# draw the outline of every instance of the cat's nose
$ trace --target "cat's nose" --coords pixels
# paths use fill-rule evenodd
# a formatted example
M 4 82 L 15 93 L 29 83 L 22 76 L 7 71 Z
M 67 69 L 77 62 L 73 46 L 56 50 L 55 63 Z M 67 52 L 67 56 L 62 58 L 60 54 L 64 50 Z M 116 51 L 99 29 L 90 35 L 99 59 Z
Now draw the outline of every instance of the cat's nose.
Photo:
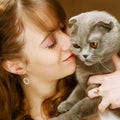
M 87 58 L 89 56 L 87 55 L 83 55 L 84 58 Z

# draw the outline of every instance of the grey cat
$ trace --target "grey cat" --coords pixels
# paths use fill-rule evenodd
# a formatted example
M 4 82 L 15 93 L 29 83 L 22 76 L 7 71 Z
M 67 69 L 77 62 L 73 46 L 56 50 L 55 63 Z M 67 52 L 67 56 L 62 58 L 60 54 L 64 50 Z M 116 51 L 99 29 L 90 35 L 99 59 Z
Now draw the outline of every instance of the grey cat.
M 68 21 L 71 25 L 71 48 L 72 52 L 76 55 L 77 59 L 76 78 L 77 76 L 78 84 L 70 95 L 67 100 L 63 101 L 58 107 L 58 111 L 62 114 L 57 117 L 52 119 L 53 120 L 81 120 L 85 117 L 94 114 L 98 112 L 98 105 L 101 101 L 101 97 L 98 97 L 93 99 L 89 99 L 87 95 L 88 88 L 87 83 L 88 77 L 92 75 L 100 74 L 105 73 L 109 73 L 114 71 L 114 67 L 111 59 L 113 55 L 117 53 L 118 55 L 120 52 L 120 25 L 116 18 L 114 17 L 110 14 L 104 11 L 92 11 L 84 13 L 73 17 Z M 118 108 L 113 110 L 109 110 L 112 115 L 116 117 L 111 120 L 120 120 L 120 108 Z M 109 120 L 109 118 L 105 119 Z

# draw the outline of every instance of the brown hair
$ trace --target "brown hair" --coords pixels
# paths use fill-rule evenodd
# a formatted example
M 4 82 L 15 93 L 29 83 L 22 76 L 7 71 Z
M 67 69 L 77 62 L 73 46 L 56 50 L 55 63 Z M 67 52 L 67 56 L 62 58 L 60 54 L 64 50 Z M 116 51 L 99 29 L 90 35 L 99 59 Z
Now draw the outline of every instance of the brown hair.
M 0 120 L 23 120 L 27 119 L 28 120 L 32 120 L 32 119 L 26 110 L 25 111 L 24 94 L 20 83 L 21 79 L 19 75 L 17 75 L 10 73 L 3 69 L 2 65 L 5 60 L 18 59 L 22 59 L 23 54 L 22 53 L 22 48 L 24 45 L 24 37 L 21 36 L 24 32 L 24 16 L 28 18 L 34 24 L 38 26 L 44 30 L 49 30 L 49 25 L 48 27 L 46 20 L 45 22 L 44 16 L 50 19 L 56 26 L 58 22 L 66 23 L 66 16 L 64 10 L 56 0 L 1 0 L 0 3 Z M 73 78 L 75 77 L 72 76 L 65 78 L 67 80 L 61 80 L 58 82 L 57 89 L 57 93 L 43 102 L 43 109 L 46 116 L 53 117 L 58 115 L 57 109 L 56 109 L 61 100 L 65 99 L 75 85 L 74 82 Z

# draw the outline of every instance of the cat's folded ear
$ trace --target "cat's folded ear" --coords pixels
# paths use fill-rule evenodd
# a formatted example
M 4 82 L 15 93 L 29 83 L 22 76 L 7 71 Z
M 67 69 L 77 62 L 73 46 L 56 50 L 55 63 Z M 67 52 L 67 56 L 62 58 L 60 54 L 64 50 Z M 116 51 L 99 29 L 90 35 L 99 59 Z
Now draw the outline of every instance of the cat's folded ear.
M 69 19 L 69 25 L 70 27 L 74 25 L 76 25 L 74 24 L 78 22 L 77 21 L 78 17 L 76 16 L 72 17 Z
M 110 21 L 109 23 L 106 23 L 102 21 L 101 21 L 96 24 L 95 25 L 93 28 L 94 31 L 98 31 L 102 33 L 103 34 L 104 34 L 110 31 L 110 29 L 111 31 L 114 26 L 113 22 Z
M 69 19 L 69 26 L 71 29 L 71 34 L 75 34 L 77 32 L 78 26 L 77 24 L 78 20 L 78 16 L 75 16 Z
M 69 24 L 72 25 L 76 23 L 78 21 L 74 18 L 73 18 L 69 20 Z

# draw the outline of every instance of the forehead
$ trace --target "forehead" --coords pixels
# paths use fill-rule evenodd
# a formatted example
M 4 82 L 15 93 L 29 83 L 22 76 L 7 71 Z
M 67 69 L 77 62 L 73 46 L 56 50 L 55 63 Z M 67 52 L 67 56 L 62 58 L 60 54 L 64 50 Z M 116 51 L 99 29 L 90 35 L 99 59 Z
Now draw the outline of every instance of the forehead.
M 48 16 L 43 16 L 43 20 L 46 20 L 44 21 L 41 20 L 39 21 L 43 23 L 37 24 L 37 21 L 36 23 L 32 22 L 30 21 L 32 20 L 26 20 L 25 24 L 24 25 L 24 39 L 27 43 L 28 40 L 30 43 L 31 39 L 33 41 L 37 41 L 35 40 L 39 41 L 39 44 L 43 41 L 48 34 L 53 31 L 56 30 L 57 26 L 58 28 L 58 20 L 56 19 L 49 19 Z
M 66 21 L 66 16 L 64 12 L 60 6 L 54 1 L 52 2 L 53 1 L 49 2 L 51 1 L 47 2 L 43 1 L 38 1 L 38 4 L 37 2 L 33 4 L 30 7 L 29 5 L 25 7 L 24 5 L 24 9 L 20 10 L 23 11 L 19 13 L 23 13 L 23 15 L 19 17 L 23 20 L 23 24 L 24 22 L 28 22 L 25 20 L 24 21 L 24 17 L 28 19 L 28 20 L 29 21 L 36 27 L 39 29 L 41 29 L 43 31 L 51 31 L 51 29 L 53 29 L 57 27 L 60 23 L 65 23 Z
M 42 25 L 38 26 L 41 30 L 46 31 L 50 31 L 56 29 L 57 27 L 60 23 L 60 21 L 56 16 L 52 15 L 51 16 L 49 15 L 45 15 L 47 14 L 43 15 L 41 19 L 40 20 L 41 24 Z
M 25 36 L 30 36 L 30 32 L 33 32 L 33 34 L 36 33 L 34 34 L 38 33 L 43 35 L 44 33 L 53 31 L 58 27 L 61 22 L 65 22 L 66 19 L 63 13 L 61 11 L 61 14 L 57 14 L 59 13 L 52 8 L 48 7 L 41 7 L 43 8 L 37 6 L 36 5 L 34 9 L 30 8 L 32 9 L 28 9 L 24 8 L 26 9 L 22 12 L 22 14 L 23 12 L 22 17 L 20 17 L 22 20 L 24 29 L 23 34 L 25 30 Z
M 58 14 L 52 10 L 46 11 L 48 10 L 44 11 L 46 10 L 42 11 L 35 11 L 35 12 L 33 16 L 28 16 L 28 18 L 32 25 L 39 29 L 43 31 L 51 31 L 51 29 L 53 29 L 57 27 L 60 22 L 60 20 L 57 16 L 56 14 Z

